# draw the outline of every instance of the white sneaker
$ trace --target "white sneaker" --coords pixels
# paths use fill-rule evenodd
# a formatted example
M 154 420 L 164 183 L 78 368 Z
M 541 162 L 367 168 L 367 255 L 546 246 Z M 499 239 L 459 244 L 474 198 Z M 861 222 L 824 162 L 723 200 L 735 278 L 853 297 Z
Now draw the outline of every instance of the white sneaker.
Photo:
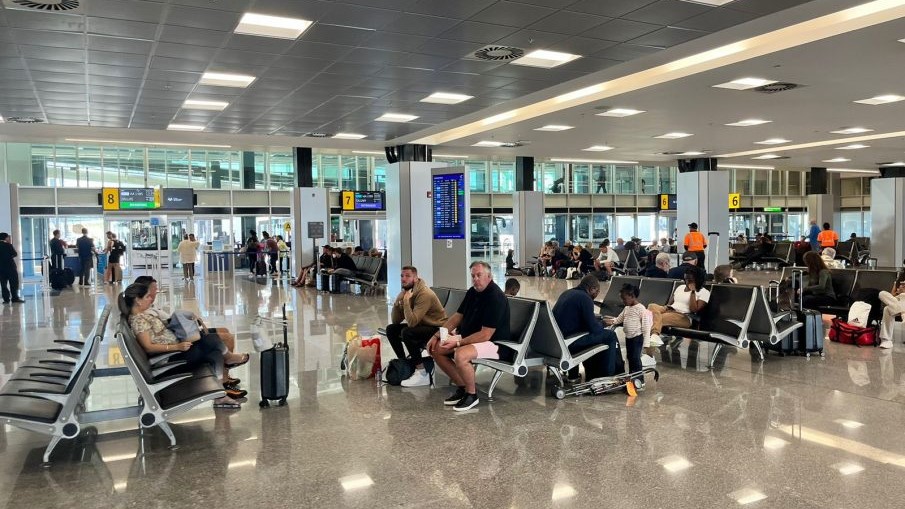
M 646 354 L 641 354 L 641 363 L 643 368 L 656 366 L 657 362 L 654 357 Z
M 650 346 L 653 347 L 658 347 L 663 345 L 663 342 L 659 334 L 651 334 L 650 337 Z
M 889 339 L 882 339 L 879 345 L 878 344 L 879 348 L 889 349 L 893 348 L 893 342 Z
M 405 380 L 401 382 L 401 387 L 416 387 L 427 386 L 431 385 L 431 378 L 425 369 L 416 369 L 412 376 Z

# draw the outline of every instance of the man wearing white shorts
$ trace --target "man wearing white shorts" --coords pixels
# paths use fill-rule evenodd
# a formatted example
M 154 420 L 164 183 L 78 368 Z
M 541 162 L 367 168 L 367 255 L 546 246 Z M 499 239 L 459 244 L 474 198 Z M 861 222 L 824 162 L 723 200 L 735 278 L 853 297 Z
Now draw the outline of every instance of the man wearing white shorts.
M 454 406 L 456 411 L 462 411 L 470 409 L 477 405 L 479 401 L 476 393 L 475 374 L 471 361 L 477 358 L 499 359 L 498 346 L 492 341 L 508 341 L 510 337 L 510 315 L 508 301 L 504 293 L 492 279 L 491 268 L 487 262 L 477 261 L 471 264 L 470 269 L 472 284 L 458 310 L 445 323 L 442 327 L 450 331 L 445 341 L 441 341 L 439 332 L 433 335 L 427 345 L 428 351 L 442 371 L 446 373 L 458 389 L 443 403 L 448 406 Z

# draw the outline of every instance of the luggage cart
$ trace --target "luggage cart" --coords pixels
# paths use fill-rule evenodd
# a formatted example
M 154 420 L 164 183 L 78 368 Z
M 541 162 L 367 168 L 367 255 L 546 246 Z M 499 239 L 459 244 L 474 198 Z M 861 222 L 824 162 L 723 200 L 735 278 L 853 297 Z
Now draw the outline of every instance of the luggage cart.
M 582 383 L 562 386 L 558 385 L 551 388 L 551 395 L 557 399 L 562 399 L 568 396 L 593 395 L 597 395 L 615 392 L 621 390 L 627 390 L 627 385 L 632 384 L 635 379 L 648 374 L 653 375 L 655 381 L 659 381 L 659 372 L 653 367 L 648 367 L 637 372 L 607 377 L 598 378 Z

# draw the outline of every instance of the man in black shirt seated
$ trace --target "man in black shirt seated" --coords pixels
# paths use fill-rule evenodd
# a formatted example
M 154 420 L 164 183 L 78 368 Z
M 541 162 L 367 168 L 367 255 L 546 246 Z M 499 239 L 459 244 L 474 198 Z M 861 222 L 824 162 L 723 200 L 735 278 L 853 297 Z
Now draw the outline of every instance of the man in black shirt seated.
M 669 253 L 658 253 L 655 258 L 655 263 L 647 267 L 643 274 L 645 277 L 660 278 L 670 278 L 669 273 L 671 262 Z
M 600 285 L 596 276 L 589 275 L 582 278 L 576 287 L 562 293 L 553 308 L 552 312 L 563 337 L 568 337 L 584 332 L 589 334 L 569 345 L 569 351 L 575 354 L 599 344 L 606 344 L 610 348 L 591 357 L 584 361 L 586 380 L 616 375 L 617 355 L 621 360 L 621 354 L 618 348 L 618 340 L 615 332 L 604 327 L 595 313 L 593 300 L 599 295 Z M 580 379 L 578 366 L 569 370 L 568 379 L 574 382 Z
M 333 248 L 333 268 L 332 273 L 341 276 L 350 277 L 355 275 L 356 267 L 354 260 L 340 248 Z
M 428 342 L 427 349 L 441 370 L 447 374 L 458 389 L 443 403 L 448 406 L 455 406 L 455 411 L 464 411 L 472 408 L 478 404 L 475 381 L 475 371 L 470 362 L 476 358 L 499 359 L 498 346 L 491 341 L 508 341 L 510 337 L 510 315 L 508 301 L 503 292 L 493 280 L 490 265 L 482 261 L 474 261 L 470 267 L 472 285 L 458 309 L 446 322 L 442 327 L 450 332 L 443 342 L 438 331 Z
M 684 280 L 685 272 L 689 269 L 693 269 L 700 274 L 700 280 L 703 281 L 706 279 L 706 272 L 701 268 L 697 266 L 698 258 L 695 252 L 686 251 L 682 256 L 682 263 L 676 267 L 669 270 L 668 277 L 672 279 Z
M 775 246 L 773 239 L 769 234 L 759 234 L 754 244 L 749 245 L 745 253 L 745 259 L 733 268 L 743 269 L 751 263 L 759 260 L 765 256 L 772 253 Z

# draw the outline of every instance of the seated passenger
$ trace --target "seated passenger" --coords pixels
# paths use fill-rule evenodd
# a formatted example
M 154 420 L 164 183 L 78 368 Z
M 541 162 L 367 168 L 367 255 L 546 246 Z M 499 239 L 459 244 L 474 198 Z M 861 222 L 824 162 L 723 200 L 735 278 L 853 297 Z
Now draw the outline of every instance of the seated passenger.
M 569 351 L 574 354 L 600 344 L 606 344 L 610 348 L 589 358 L 583 362 L 586 381 L 598 378 L 617 374 L 617 356 L 621 356 L 618 347 L 618 340 L 614 331 L 605 328 L 596 315 L 593 302 L 600 292 L 600 284 L 596 277 L 588 275 L 582 278 L 576 287 L 562 293 L 551 311 L 564 338 L 585 332 L 586 336 L 569 345 Z M 568 372 L 568 379 L 573 382 L 580 381 L 579 369 L 577 365 Z
M 803 307 L 807 309 L 815 309 L 820 306 L 833 305 L 836 301 L 836 296 L 834 290 L 830 271 L 819 254 L 813 251 L 810 251 L 804 255 L 804 261 L 807 268 L 807 280 L 802 291 L 803 297 Z
M 418 275 L 417 268 L 410 266 L 402 267 L 400 278 L 402 290 L 394 302 L 391 313 L 391 322 L 386 328 L 387 338 L 398 359 L 409 359 L 415 370 L 412 376 L 400 383 L 404 387 L 426 386 L 431 384 L 431 375 L 423 365 L 421 352 L 446 319 L 445 310 L 436 294 Z
M 506 271 L 518 270 L 518 263 L 514 261 L 514 249 L 509 249 L 507 253 L 506 262 Z
M 826 247 L 820 254 L 820 256 L 827 268 L 834 269 L 841 269 L 845 268 L 843 261 L 835 259 L 837 253 L 835 249 L 830 247 Z
M 881 322 L 879 336 L 881 341 L 878 347 L 887 349 L 892 348 L 893 344 L 892 340 L 896 317 L 901 315 L 905 310 L 905 283 L 897 281 L 891 292 L 881 291 L 879 295 L 881 302 L 885 305 Z
M 573 249 L 572 254 L 572 260 L 573 266 L 577 268 L 580 273 L 585 274 L 594 269 L 594 261 L 592 255 L 580 245 L 576 245 Z
M 732 265 L 727 264 L 715 266 L 713 283 L 718 284 L 737 284 L 738 282 L 734 275 Z
M 594 266 L 597 271 L 605 270 L 608 277 L 612 277 L 613 270 L 615 266 L 619 261 L 618 255 L 613 248 L 610 247 L 610 241 L 607 239 L 600 243 L 600 251 L 597 257 L 594 261 Z
M 508 278 L 505 283 L 505 290 L 504 292 L 507 297 L 516 297 L 520 290 L 520 284 L 518 280 L 514 278 Z
M 545 242 L 540 251 L 537 258 L 537 271 L 539 275 L 550 275 L 550 267 L 552 267 L 552 263 L 554 248 L 552 241 Z
M 334 248 L 333 252 L 334 268 L 328 272 L 345 277 L 352 277 L 357 269 L 354 261 L 349 254 L 338 248 Z
M 236 400 L 245 396 L 247 391 L 228 388 L 225 367 L 243 364 L 248 361 L 248 355 L 230 354 L 220 339 L 214 334 L 202 333 L 201 338 L 195 341 L 179 341 L 175 335 L 159 317 L 156 313 L 148 312 L 153 302 L 147 285 L 133 283 L 118 296 L 118 306 L 124 320 L 128 323 L 141 347 L 149 354 L 158 354 L 175 351 L 184 352 L 181 358 L 186 361 L 189 370 L 202 365 L 208 365 L 215 376 L 223 382 L 227 395 L 214 401 L 214 408 L 242 408 Z
M 739 262 L 735 268 L 743 269 L 749 264 L 759 260 L 772 252 L 775 246 L 772 237 L 767 234 L 759 234 L 754 244 L 749 245 L 745 253 L 745 259 L 741 262 Z
M 682 263 L 676 267 L 669 270 L 668 277 L 672 279 L 677 279 L 684 280 L 686 272 L 689 270 L 695 271 L 698 275 L 697 277 L 702 281 L 704 281 L 706 277 L 705 270 L 697 266 L 697 264 L 699 259 L 695 252 L 685 251 L 682 256 Z
M 710 299 L 710 292 L 703 287 L 704 280 L 695 266 L 687 269 L 684 275 L 685 284 L 678 287 L 674 292 L 669 305 L 650 304 L 648 308 L 653 314 L 653 324 L 651 329 L 650 344 L 644 345 L 647 355 L 653 355 L 654 348 L 663 344 L 660 336 L 663 325 L 687 328 L 692 325 L 692 315 L 701 311 Z M 685 253 L 695 257 L 694 253 Z
M 671 262 L 670 255 L 667 253 L 661 252 L 656 255 L 654 264 L 649 265 L 642 274 L 647 277 L 658 278 L 670 278 L 669 274 Z
M 154 314 L 164 322 L 167 323 L 172 315 L 173 310 L 165 310 L 155 306 L 157 296 L 159 287 L 157 280 L 151 276 L 143 275 L 135 278 L 133 284 L 139 284 L 148 286 L 151 306 L 146 312 Z M 235 350 L 236 342 L 235 335 L 227 328 L 223 327 L 215 328 L 207 326 L 200 317 L 197 317 L 201 331 L 210 334 L 215 334 L 223 343 L 227 348 L 228 352 L 233 353 Z M 227 369 L 228 384 L 236 386 L 240 383 L 240 379 L 230 377 Z M 243 354 L 246 358 L 249 354 Z
M 465 411 L 477 405 L 479 401 L 476 391 L 475 380 L 475 370 L 470 361 L 477 358 L 499 359 L 498 346 L 492 341 L 510 341 L 510 315 L 508 301 L 503 292 L 493 280 L 490 266 L 487 262 L 475 261 L 470 266 L 472 285 L 455 314 L 449 318 L 443 326 L 450 331 L 445 342 L 440 343 L 439 332 L 434 334 L 428 343 L 427 349 L 441 370 L 445 372 L 457 387 L 456 391 L 444 401 L 445 406 L 454 406 L 456 411 Z

